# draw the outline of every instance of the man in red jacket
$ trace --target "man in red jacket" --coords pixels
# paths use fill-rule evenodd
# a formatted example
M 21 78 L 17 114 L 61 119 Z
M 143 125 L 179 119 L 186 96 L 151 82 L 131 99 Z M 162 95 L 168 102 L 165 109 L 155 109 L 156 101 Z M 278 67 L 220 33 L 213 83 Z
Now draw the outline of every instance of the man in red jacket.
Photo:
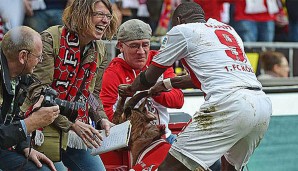
M 117 47 L 121 53 L 111 61 L 111 62 L 104 73 L 102 83 L 102 87 L 100 95 L 105 111 L 110 121 L 112 120 L 118 99 L 118 86 L 121 84 L 128 84 L 132 83 L 139 73 L 147 69 L 153 58 L 158 52 L 150 49 L 150 40 L 152 32 L 150 26 L 140 20 L 132 19 L 122 24 L 119 29 L 117 35 L 118 42 Z M 184 96 L 181 90 L 174 88 L 167 92 L 162 92 L 160 95 L 149 98 L 147 106 L 150 111 L 156 114 L 157 119 L 155 124 L 162 124 L 166 126 L 166 137 L 168 142 L 171 143 L 174 141 L 175 137 L 168 128 L 169 118 L 169 114 L 166 108 L 182 108 L 184 101 Z M 173 68 L 168 68 L 159 79 L 161 80 L 174 77 L 175 75 Z
M 230 0 L 231 3 L 234 3 L 235 7 L 234 16 L 235 23 L 234 27 L 237 32 L 244 42 L 271 42 L 274 40 L 275 26 L 275 19 L 279 24 L 283 24 L 282 19 L 276 18 L 278 14 L 279 15 L 284 15 L 280 4 L 280 0 L 273 1 L 259 0 L 254 1 L 240 0 Z

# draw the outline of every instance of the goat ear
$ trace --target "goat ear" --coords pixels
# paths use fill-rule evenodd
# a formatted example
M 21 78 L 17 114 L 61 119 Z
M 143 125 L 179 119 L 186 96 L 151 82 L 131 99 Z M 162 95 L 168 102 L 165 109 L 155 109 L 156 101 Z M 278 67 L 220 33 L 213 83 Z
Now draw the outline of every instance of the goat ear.
M 130 112 L 129 111 L 125 109 L 130 108 L 129 110 L 132 110 L 139 101 L 143 98 L 148 96 L 148 94 L 149 96 L 148 91 L 145 91 L 141 92 L 135 95 L 125 103 L 124 107 L 124 111 L 126 112 Z
M 124 112 L 126 116 L 126 118 L 129 118 L 131 116 L 132 112 L 132 111 L 137 103 L 143 98 L 148 96 L 148 94 L 149 96 L 148 91 L 144 91 L 142 92 L 141 92 L 135 95 L 129 100 L 125 103 L 124 108 Z M 140 110 L 140 106 L 138 109 Z
M 132 107 L 130 106 L 126 107 L 124 110 L 124 114 L 126 118 L 126 119 L 130 117 L 132 113 Z

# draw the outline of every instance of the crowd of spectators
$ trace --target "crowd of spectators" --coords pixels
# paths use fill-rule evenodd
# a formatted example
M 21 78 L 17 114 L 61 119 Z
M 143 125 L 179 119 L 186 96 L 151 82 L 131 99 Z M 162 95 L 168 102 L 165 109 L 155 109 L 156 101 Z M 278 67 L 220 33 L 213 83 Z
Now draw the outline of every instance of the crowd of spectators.
M 187 1 L 193 1 L 201 5 L 206 14 L 206 20 L 213 18 L 217 20 L 233 26 L 244 42 L 298 42 L 298 12 L 295 8 L 298 4 L 298 0 L 255 0 L 253 4 L 246 0 L 158 0 L 110 0 L 113 5 L 112 7 L 119 19 L 119 25 L 130 19 L 136 18 L 148 23 L 152 29 L 152 33 L 151 42 L 155 42 L 159 43 L 162 37 L 171 27 L 171 15 L 174 9 L 181 3 Z M 41 32 L 51 26 L 62 24 L 61 16 L 65 7 L 70 4 L 74 0 L 12 0 L 11 3 L 6 3 L 7 0 L 0 1 L 0 42 L 5 32 L 18 25 L 26 25 L 32 28 L 38 32 Z M 180 63 L 176 63 L 174 69 L 181 69 Z M 11 13 L 12 5 L 18 12 Z M 178 74 L 183 73 L 183 69 L 180 71 L 174 71 Z
M 270 42 L 274 41 L 293 42 L 298 41 L 298 11 L 294 9 L 298 4 L 297 0 L 256 0 L 255 3 L 249 3 L 252 1 L 242 0 L 163 0 L 111 0 L 114 11 L 116 11 L 121 23 L 133 18 L 139 19 L 151 25 L 154 36 L 163 36 L 171 25 L 170 20 L 172 11 L 182 2 L 187 1 L 193 1 L 201 5 L 206 12 L 206 19 L 213 18 L 228 24 L 232 25 L 241 37 L 244 42 Z M 61 19 L 64 8 L 74 0 L 13 0 L 9 3 L 4 0 L 0 2 L 0 15 L 3 17 L 0 20 L 0 40 L 3 28 L 7 30 L 17 25 L 23 24 L 28 26 L 39 32 L 40 32 L 53 25 L 57 25 L 62 24 Z M 12 5 L 16 8 L 18 12 L 10 13 Z
M 213 18 L 217 20 L 233 26 L 244 42 L 272 42 L 276 41 L 291 42 L 298 42 L 298 12 L 294 7 L 298 5 L 298 0 L 256 0 L 252 4 L 250 0 L 151 0 L 109 0 L 112 4 L 113 10 L 109 9 L 109 13 L 114 10 L 119 19 L 119 25 L 131 19 L 139 19 L 149 24 L 156 39 L 151 38 L 151 41 L 159 41 L 161 37 L 165 35 L 168 30 L 172 28 L 171 15 L 175 8 L 181 3 L 185 1 L 192 1 L 202 6 L 206 13 L 206 22 L 209 18 Z M 74 1 L 72 0 L 1 0 L 0 5 L 0 45 L 4 34 L 19 25 L 26 25 L 40 33 L 52 26 L 57 25 L 63 25 L 62 18 L 64 9 Z M 287 59 L 283 54 L 276 52 L 261 53 L 261 59 L 263 70 L 261 77 L 265 78 L 278 77 L 288 77 L 289 73 L 289 65 Z M 112 14 L 97 12 L 98 18 L 110 21 L 115 18 Z M 123 42 L 124 50 L 131 48 Z M 22 49 L 27 56 L 32 52 Z M 106 120 L 101 118 L 98 122 L 102 122 Z M 89 15 L 94 15 L 92 11 Z M 108 36 L 104 34 L 100 36 Z M 174 64 L 179 66 L 179 63 Z

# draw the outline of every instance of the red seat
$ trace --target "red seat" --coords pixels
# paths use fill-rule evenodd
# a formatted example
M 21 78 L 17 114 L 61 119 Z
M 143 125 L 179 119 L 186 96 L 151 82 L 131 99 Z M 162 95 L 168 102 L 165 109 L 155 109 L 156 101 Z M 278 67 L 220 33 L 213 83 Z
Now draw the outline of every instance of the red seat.
M 172 132 L 172 134 L 174 134 L 178 135 L 184 128 L 185 127 L 188 125 L 188 122 L 177 122 L 173 123 L 169 123 L 168 126 L 168 127 Z
M 104 164 L 107 171 L 127 171 L 130 169 L 129 166 L 130 158 L 129 151 L 125 150 L 120 150 L 118 151 L 113 151 L 101 154 L 100 155 L 101 158 Z
M 105 165 L 106 171 L 128 171 L 128 167 L 123 165 Z

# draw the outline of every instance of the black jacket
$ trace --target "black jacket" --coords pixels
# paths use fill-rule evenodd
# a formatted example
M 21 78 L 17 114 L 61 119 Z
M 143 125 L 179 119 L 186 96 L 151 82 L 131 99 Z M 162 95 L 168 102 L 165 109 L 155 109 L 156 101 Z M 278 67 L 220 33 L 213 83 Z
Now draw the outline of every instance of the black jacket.
M 0 148 L 2 149 L 6 149 L 8 148 L 16 145 L 18 152 L 22 152 L 24 148 L 29 147 L 29 140 L 24 132 L 23 128 L 20 121 L 19 122 L 19 118 L 14 120 L 11 124 L 4 125 L 4 123 L 5 117 L 11 107 L 11 104 L 14 97 L 14 93 L 11 89 L 11 84 L 8 69 L 6 58 L 4 57 L 3 53 L 1 53 L 0 58 L 0 71 L 1 75 L 0 80 Z

